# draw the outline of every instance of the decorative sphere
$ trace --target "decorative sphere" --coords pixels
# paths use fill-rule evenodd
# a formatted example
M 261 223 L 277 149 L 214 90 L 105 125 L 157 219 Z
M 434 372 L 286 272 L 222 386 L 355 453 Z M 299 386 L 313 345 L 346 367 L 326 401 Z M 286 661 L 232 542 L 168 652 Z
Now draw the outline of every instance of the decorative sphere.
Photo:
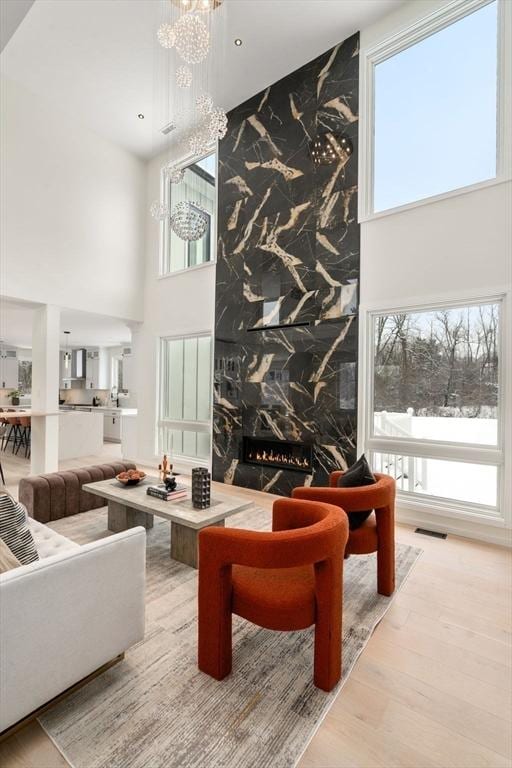
M 167 23 L 162 23 L 159 27 L 157 31 L 157 38 L 159 42 L 162 47 L 170 49 L 174 47 L 175 43 L 175 34 L 174 29 L 172 25 Z
M 205 59 L 209 51 L 209 33 L 208 29 L 199 16 L 191 14 L 185 14 L 179 18 L 174 27 L 175 41 L 174 45 L 179 54 L 184 61 L 189 64 L 198 64 Z
M 196 106 L 200 114 L 204 116 L 208 114 L 212 111 L 213 107 L 213 100 L 211 96 L 207 93 L 203 93 L 196 98 Z
M 192 71 L 186 66 L 180 66 L 176 71 L 176 82 L 179 88 L 188 88 L 192 85 L 193 76 Z
M 212 109 L 209 116 L 209 126 L 212 137 L 222 139 L 226 135 L 228 122 L 227 116 L 225 112 L 222 108 L 217 107 Z
M 208 216 L 205 210 L 199 203 L 187 201 L 183 201 L 176 204 L 172 212 L 170 223 L 172 229 L 179 238 L 186 241 L 195 241 L 200 239 L 206 232 L 208 225 Z
M 184 168 L 174 168 L 169 174 L 169 179 L 172 184 L 178 184 L 182 182 L 184 178 L 185 172 Z

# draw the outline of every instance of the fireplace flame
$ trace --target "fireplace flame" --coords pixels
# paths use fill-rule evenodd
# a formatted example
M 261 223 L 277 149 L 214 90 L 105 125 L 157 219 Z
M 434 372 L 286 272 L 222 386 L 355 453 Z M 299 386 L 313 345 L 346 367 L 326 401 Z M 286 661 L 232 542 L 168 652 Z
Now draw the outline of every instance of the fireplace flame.
M 276 463 L 298 467 L 304 469 L 309 469 L 309 463 L 307 459 L 303 457 L 297 457 L 284 453 L 275 452 L 272 448 L 270 451 L 264 450 L 251 451 L 248 458 L 252 461 L 269 462 Z

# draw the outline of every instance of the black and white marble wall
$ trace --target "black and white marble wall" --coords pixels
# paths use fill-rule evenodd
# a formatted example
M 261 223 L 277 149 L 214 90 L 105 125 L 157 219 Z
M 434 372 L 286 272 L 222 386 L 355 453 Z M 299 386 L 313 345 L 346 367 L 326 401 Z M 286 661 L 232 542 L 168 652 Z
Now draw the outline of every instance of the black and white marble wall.
M 359 244 L 360 239 L 357 215 L 358 48 L 360 35 L 355 35 L 234 109 L 229 115 L 228 133 L 219 148 L 219 196 L 215 347 L 213 442 L 213 479 L 288 496 L 291 488 L 303 484 L 325 485 L 330 470 L 352 463 L 356 449 Z M 242 451 L 243 436 L 309 444 L 313 449 L 312 473 L 245 463 Z M 354 150 L 352 156 L 325 166 L 314 166 L 309 147 L 317 133 L 327 130 L 350 137 Z

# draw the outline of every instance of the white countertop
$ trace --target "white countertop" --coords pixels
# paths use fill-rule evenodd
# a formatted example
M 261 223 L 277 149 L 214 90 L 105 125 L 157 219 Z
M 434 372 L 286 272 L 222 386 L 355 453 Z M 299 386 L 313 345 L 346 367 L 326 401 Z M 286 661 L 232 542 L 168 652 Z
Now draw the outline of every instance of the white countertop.
M 100 412 L 105 411 L 118 413 L 121 415 L 137 415 L 137 408 L 129 408 L 113 406 L 101 406 L 85 405 L 65 404 L 58 407 L 62 412 L 73 411 L 80 409 L 88 408 L 92 412 Z

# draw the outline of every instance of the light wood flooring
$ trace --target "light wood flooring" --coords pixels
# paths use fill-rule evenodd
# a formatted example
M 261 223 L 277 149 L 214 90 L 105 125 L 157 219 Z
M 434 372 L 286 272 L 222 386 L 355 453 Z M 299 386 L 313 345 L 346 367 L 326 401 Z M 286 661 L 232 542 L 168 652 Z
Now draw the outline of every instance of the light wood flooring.
M 505 549 L 452 536 L 442 540 L 415 534 L 411 526 L 397 525 L 397 540 L 419 546 L 425 551 L 361 655 L 348 680 L 309 745 L 299 764 L 300 768 L 510 768 L 512 764 L 512 553 Z M 68 765 L 38 724 L 34 722 L 0 745 L 0 768 L 60 768 Z M 19 478 L 29 473 L 29 463 L 4 453 L 1 457 L 8 488 L 15 493 Z M 106 444 L 103 455 L 63 463 L 62 469 L 91 464 L 119 457 L 119 445 Z M 234 487 L 231 492 L 252 497 L 259 506 L 270 510 L 274 496 Z

